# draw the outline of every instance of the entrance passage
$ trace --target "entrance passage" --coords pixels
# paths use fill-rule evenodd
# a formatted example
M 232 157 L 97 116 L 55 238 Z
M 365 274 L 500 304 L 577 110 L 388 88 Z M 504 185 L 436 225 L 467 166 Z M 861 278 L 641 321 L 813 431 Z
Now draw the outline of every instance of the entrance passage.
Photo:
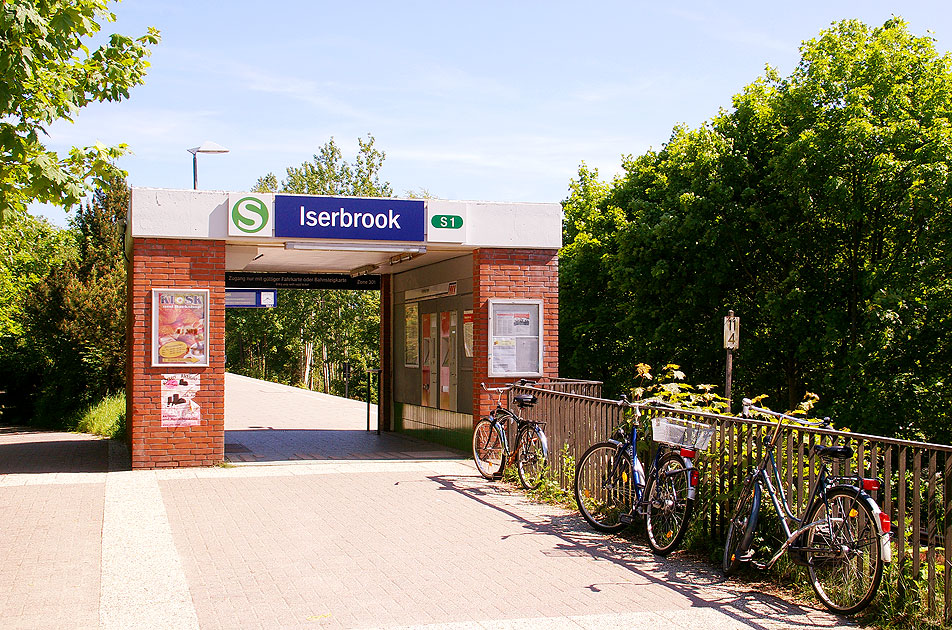
M 371 460 L 456 459 L 467 458 L 468 454 L 396 433 L 376 434 L 377 406 L 372 404 L 370 411 L 371 431 L 367 431 L 367 403 L 229 373 L 225 373 L 225 461 L 238 464 L 325 460 Z

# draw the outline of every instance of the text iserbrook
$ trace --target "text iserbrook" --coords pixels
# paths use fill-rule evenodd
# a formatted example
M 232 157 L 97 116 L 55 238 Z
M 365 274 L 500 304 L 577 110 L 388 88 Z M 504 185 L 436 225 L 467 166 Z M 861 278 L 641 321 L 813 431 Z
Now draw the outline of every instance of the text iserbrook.
M 322 227 L 330 227 L 355 228 L 362 227 L 366 229 L 401 229 L 399 222 L 401 214 L 395 214 L 391 208 L 386 213 L 350 212 L 342 208 L 338 211 L 306 211 L 305 206 L 301 205 L 300 210 L 300 225 L 311 227 L 318 225 Z

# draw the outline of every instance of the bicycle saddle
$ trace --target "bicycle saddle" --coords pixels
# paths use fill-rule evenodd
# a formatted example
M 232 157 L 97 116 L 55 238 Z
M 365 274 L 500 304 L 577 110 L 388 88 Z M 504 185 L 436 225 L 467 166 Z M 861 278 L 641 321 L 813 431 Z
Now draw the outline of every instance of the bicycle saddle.
M 816 445 L 812 448 L 818 457 L 825 458 L 847 460 L 852 458 L 854 453 L 853 449 L 848 446 L 826 446 Z
M 513 397 L 513 401 L 521 408 L 530 407 L 534 405 L 537 401 L 537 397 L 533 395 L 527 394 L 521 394 Z

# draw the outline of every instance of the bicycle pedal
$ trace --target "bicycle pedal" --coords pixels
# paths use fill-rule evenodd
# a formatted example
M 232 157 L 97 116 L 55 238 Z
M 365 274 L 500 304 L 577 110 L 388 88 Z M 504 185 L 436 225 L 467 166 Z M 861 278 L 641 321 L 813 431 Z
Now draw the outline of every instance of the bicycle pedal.
M 629 513 L 627 514 L 619 514 L 619 522 L 628 525 L 632 525 L 636 520 L 634 515 Z

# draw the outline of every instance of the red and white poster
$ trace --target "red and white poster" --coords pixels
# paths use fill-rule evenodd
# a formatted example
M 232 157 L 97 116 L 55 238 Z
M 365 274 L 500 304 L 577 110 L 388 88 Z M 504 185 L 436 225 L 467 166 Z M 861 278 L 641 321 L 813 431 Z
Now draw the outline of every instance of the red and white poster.
M 161 427 L 175 427 L 194 426 L 200 424 L 201 416 L 201 411 L 199 406 L 195 401 L 196 394 L 200 391 L 200 375 L 190 374 L 162 374 L 161 393 L 162 398 L 161 411 Z

